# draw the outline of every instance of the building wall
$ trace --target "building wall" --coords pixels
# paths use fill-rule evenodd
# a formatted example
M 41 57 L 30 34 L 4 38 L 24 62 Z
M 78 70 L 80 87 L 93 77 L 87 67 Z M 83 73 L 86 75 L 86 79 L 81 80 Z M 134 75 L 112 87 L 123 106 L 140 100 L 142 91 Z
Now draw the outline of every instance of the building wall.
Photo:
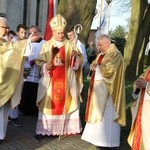
M 44 36 L 45 31 L 47 18 L 48 4 L 45 2 L 40 4 L 40 8 L 39 11 L 40 9 L 39 18 L 40 18 L 38 23 L 39 25 L 39 27 L 43 34 Z M 45 0 L 46 1 L 48 0 Z M 42 0 L 42 1 L 43 1 L 43 0 Z
M 37 25 L 40 29 L 42 34 L 44 34 L 46 25 L 47 17 L 47 16 L 48 0 L 28 0 L 27 3 L 27 13 L 26 24 L 28 27 L 32 25 Z M 37 8 L 37 6 L 39 3 L 39 8 Z
M 5 17 L 6 15 L 6 6 L 7 8 L 6 1 L 8 0 L 0 0 L 0 16 L 1 16 Z
M 8 24 L 12 30 L 16 31 L 16 28 L 18 24 L 22 23 L 23 19 L 23 0 L 12 0 L 14 1 L 10 0 L 7 0 L 6 6 L 7 4 L 6 11 L 6 16 L 8 23 Z
M 37 24 L 36 23 L 36 12 L 37 14 L 36 10 L 37 0 L 29 0 L 31 1 L 28 0 L 27 3 L 27 16 L 26 25 L 28 26 Z
M 47 12 L 48 0 L 0 0 L 0 16 L 3 16 L 7 18 L 8 24 L 12 30 L 16 31 L 16 28 L 18 24 L 22 24 L 24 21 L 24 17 L 27 19 L 25 21 L 27 26 L 29 27 L 32 25 L 38 25 L 43 35 L 44 33 L 46 24 L 47 16 Z M 27 9 L 25 10 L 24 5 L 24 1 L 27 2 Z M 37 2 L 39 5 L 39 9 L 37 9 Z M 25 11 L 27 12 L 24 15 L 24 10 Z M 38 19 L 37 17 L 38 14 Z
M 26 20 L 25 21 L 27 26 L 29 27 L 32 25 L 38 25 L 38 26 L 40 29 L 42 34 L 44 35 L 46 24 L 47 18 L 47 14 L 48 0 L 0 0 L 0 16 L 2 16 L 6 17 L 8 21 L 8 25 L 10 26 L 11 30 L 17 31 L 16 30 L 16 26 L 17 28 L 18 24 L 22 24 L 24 22 L 24 18 L 26 18 Z M 89 35 L 88 42 L 87 44 L 91 41 L 95 42 L 95 34 L 96 30 L 91 30 L 91 31 Z M 27 8 L 28 9 L 24 8 L 24 1 L 28 2 L 27 3 Z M 39 3 L 39 11 L 37 8 L 37 4 Z M 24 16 L 24 11 L 26 11 L 26 16 Z M 38 16 L 38 21 L 37 18 L 37 14 Z M 38 10 L 38 12 L 36 11 Z

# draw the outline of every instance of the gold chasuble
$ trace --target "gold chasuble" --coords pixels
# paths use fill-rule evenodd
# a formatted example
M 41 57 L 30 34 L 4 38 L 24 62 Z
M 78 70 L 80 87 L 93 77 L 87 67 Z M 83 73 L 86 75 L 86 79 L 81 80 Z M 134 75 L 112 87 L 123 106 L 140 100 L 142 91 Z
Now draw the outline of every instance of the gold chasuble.
M 114 121 L 122 126 L 126 126 L 126 113 L 125 108 L 126 110 L 125 93 L 125 88 L 124 71 L 124 67 L 123 58 L 120 52 L 119 52 L 114 44 L 110 44 L 109 48 L 105 54 L 99 54 L 93 63 L 95 63 L 95 62 L 99 64 L 99 69 L 102 75 L 102 80 L 94 80 L 95 72 L 95 70 L 92 75 L 92 76 L 88 93 L 88 98 L 86 110 L 86 114 L 85 118 L 87 122 L 92 123 L 97 123 L 102 121 L 103 116 L 107 102 L 108 95 L 112 96 L 113 104 L 117 113 L 114 118 Z
M 4 105 L 11 97 L 15 89 L 18 82 L 19 77 L 24 53 L 27 45 L 27 40 L 23 40 L 18 42 L 7 42 L 5 39 L 1 38 L 0 39 L 0 107 Z
M 83 85 L 82 76 L 82 71 L 81 67 L 77 70 L 73 70 L 71 69 L 72 59 L 72 53 L 73 47 L 70 41 L 66 40 L 63 41 L 63 43 L 62 47 L 58 48 L 57 48 L 54 40 L 52 37 L 52 39 L 44 43 L 41 51 L 37 60 L 36 59 L 36 64 L 41 67 L 41 70 L 45 69 L 44 68 L 44 64 L 47 63 L 52 64 L 52 70 L 48 71 L 47 73 L 43 73 L 43 74 L 40 80 L 38 90 L 37 103 L 39 110 L 43 113 L 51 115 L 57 115 L 68 114 L 74 111 L 78 108 L 80 100 L 80 96 L 82 89 Z M 83 56 L 79 53 L 81 52 L 77 51 L 79 55 L 76 59 L 80 60 L 79 61 L 80 66 L 83 62 Z

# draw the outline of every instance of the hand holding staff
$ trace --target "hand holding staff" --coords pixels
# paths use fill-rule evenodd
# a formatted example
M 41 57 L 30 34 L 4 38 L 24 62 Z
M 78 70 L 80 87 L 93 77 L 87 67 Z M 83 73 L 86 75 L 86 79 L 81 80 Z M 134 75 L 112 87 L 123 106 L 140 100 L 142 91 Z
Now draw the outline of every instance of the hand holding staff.
M 73 73 L 73 69 L 72 65 L 73 67 L 73 62 L 76 57 L 78 56 L 78 52 L 76 50 L 76 44 L 75 47 L 72 51 L 73 58 L 71 63 L 70 76 L 69 74 L 68 85 L 69 83 L 66 94 L 67 96 L 69 91 L 70 85 L 71 80 L 72 82 Z M 63 113 L 62 120 L 62 127 L 61 132 L 59 136 L 59 137 L 58 141 L 59 139 L 60 141 L 61 135 L 63 135 L 64 129 L 64 125 L 66 117 L 65 119 L 65 117 L 66 113 L 65 115 L 66 109 L 66 101 L 65 101 Z M 76 36 L 76 41 L 77 43 L 78 34 L 81 33 L 82 29 L 82 26 L 79 24 L 77 24 L 74 28 L 74 32 Z

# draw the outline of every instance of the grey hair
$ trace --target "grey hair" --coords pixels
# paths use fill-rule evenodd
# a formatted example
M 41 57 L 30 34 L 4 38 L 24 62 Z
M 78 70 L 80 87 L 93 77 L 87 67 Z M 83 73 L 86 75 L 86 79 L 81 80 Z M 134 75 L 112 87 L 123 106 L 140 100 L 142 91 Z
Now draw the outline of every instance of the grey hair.
M 41 31 L 38 26 L 34 25 L 33 25 L 29 27 L 29 29 L 34 28 L 39 32 L 41 32 Z
M 0 17 L 0 22 L 3 22 L 1 21 L 6 22 L 7 22 L 7 19 L 3 17 Z
M 97 41 L 105 39 L 106 40 L 110 42 L 111 44 L 111 39 L 108 35 L 104 34 L 102 34 L 97 37 Z

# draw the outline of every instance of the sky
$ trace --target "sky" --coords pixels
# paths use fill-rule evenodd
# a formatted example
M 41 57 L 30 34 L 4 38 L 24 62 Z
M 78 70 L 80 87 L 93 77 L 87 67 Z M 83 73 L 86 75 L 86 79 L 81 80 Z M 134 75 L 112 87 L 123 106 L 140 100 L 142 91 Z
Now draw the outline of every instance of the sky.
M 110 4 L 110 19 L 109 30 L 113 29 L 111 30 L 113 30 L 119 25 L 124 26 L 125 29 L 128 29 L 128 24 L 130 16 L 130 10 L 129 8 L 125 8 L 125 10 L 123 10 L 123 6 L 121 6 L 121 2 L 118 3 L 119 0 L 112 0 L 112 2 Z M 93 22 L 91 28 L 92 29 L 97 29 L 98 25 L 99 27 L 100 13 L 100 0 L 97 0 L 97 5 L 96 7 L 99 13 L 97 13 L 97 14 L 93 20 Z M 103 4 L 104 6 L 104 3 Z

